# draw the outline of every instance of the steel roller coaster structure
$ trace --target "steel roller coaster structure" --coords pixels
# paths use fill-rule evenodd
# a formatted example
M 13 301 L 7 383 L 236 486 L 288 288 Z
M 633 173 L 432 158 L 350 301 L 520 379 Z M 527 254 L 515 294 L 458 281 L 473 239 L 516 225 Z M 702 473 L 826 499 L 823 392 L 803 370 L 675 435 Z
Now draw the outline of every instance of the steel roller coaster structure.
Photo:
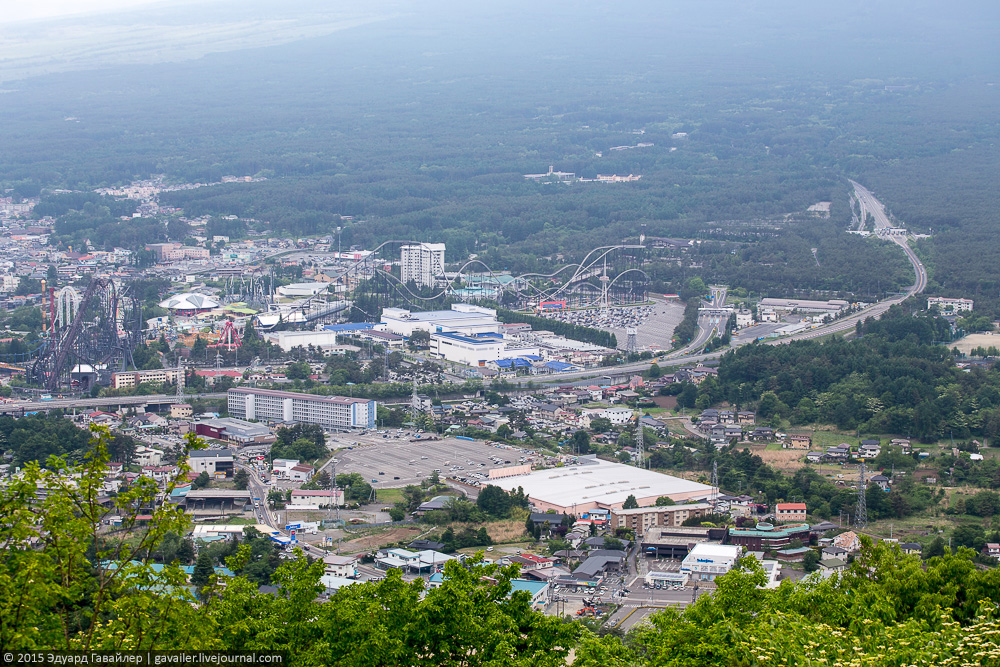
M 37 346 L 13 362 L 25 364 L 27 379 L 51 391 L 71 384 L 74 370 L 82 378 L 85 385 L 92 377 L 104 383 L 110 378 L 110 374 L 134 366 L 132 354 L 142 337 L 141 302 L 128 285 L 120 285 L 109 279 L 92 279 L 82 295 L 72 287 L 63 288 L 58 294 L 51 288 L 43 296 L 43 316 L 46 320 L 44 334 Z M 48 312 L 44 306 L 47 296 Z
M 650 279 L 642 268 L 646 249 L 644 245 L 625 244 L 604 246 L 593 249 L 578 263 L 569 263 L 550 273 L 528 273 L 515 276 L 495 271 L 481 260 L 473 259 L 462 264 L 455 274 L 440 280 L 435 288 L 419 289 L 415 285 L 403 283 L 393 266 L 399 259 L 401 246 L 416 242 L 395 240 L 382 243 L 369 254 L 331 277 L 331 287 L 305 300 L 300 307 L 315 308 L 314 302 L 325 302 L 334 288 L 341 288 L 342 293 L 353 292 L 353 301 L 364 314 L 386 307 L 413 307 L 420 309 L 447 296 L 465 300 L 488 299 L 517 310 L 537 309 L 547 302 L 575 308 L 608 308 L 646 302 Z

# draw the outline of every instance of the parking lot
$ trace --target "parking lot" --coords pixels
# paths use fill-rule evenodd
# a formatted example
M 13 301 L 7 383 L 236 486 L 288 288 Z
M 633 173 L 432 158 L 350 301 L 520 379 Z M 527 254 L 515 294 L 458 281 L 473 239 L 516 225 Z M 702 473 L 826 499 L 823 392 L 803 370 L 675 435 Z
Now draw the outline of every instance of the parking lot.
M 392 429 L 382 433 L 371 433 L 360 436 L 340 436 L 327 444 L 338 449 L 335 456 L 338 474 L 358 472 L 381 488 L 400 487 L 411 484 L 417 484 L 437 470 L 442 478 L 451 477 L 476 485 L 486 479 L 489 469 L 529 463 L 537 455 L 529 450 L 503 445 L 494 445 L 479 441 L 470 441 L 449 437 L 432 440 L 426 435 Z

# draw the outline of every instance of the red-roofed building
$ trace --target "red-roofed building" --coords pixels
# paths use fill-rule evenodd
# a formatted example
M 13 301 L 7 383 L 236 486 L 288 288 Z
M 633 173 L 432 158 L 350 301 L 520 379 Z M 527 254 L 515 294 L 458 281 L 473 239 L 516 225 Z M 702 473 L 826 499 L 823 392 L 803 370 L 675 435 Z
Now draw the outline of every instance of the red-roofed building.
M 806 503 L 776 503 L 775 515 L 776 521 L 785 522 L 801 522 L 806 520 L 807 508 Z

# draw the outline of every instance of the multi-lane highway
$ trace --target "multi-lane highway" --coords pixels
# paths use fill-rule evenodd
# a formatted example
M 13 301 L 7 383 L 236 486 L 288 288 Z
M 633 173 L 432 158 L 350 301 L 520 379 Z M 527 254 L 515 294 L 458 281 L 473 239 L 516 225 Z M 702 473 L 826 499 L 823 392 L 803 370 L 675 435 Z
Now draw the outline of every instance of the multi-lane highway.
M 906 234 L 885 234 L 884 236 L 901 247 L 911 264 L 915 274 L 915 281 L 904 293 L 879 302 L 851 316 L 822 327 L 790 336 L 779 340 L 768 341 L 772 344 L 782 344 L 792 341 L 819 337 L 832 333 L 841 332 L 854 328 L 858 321 L 873 317 L 879 317 L 893 305 L 900 303 L 907 298 L 924 291 L 927 285 L 927 271 L 909 244 Z M 876 225 L 876 230 L 887 230 L 893 228 L 883 206 L 871 192 L 856 182 L 851 181 L 861 206 L 862 220 L 866 219 L 868 213 L 872 215 Z

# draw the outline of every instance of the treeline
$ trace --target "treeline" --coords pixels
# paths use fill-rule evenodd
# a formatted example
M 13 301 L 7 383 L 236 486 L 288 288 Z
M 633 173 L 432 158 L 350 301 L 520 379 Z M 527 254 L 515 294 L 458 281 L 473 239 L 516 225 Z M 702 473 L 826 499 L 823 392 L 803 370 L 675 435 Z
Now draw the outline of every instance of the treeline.
M 975 435 L 993 438 L 1000 435 L 1000 371 L 978 368 L 966 372 L 956 368 L 946 346 L 931 344 L 946 335 L 947 323 L 924 313 L 910 311 L 913 305 L 892 307 L 879 321 L 869 320 L 858 326 L 863 338 L 850 343 L 838 337 L 825 342 L 796 341 L 786 345 L 749 345 L 728 353 L 721 362 L 717 381 L 710 378 L 698 387 L 698 406 L 706 406 L 724 400 L 743 406 L 755 404 L 760 420 L 789 419 L 793 424 L 830 423 L 841 429 L 878 433 L 893 433 L 931 440 L 948 434 L 960 439 Z
M 73 212 L 106 210 L 108 217 L 117 218 L 124 216 L 131 217 L 138 207 L 136 200 L 112 197 L 98 194 L 93 192 L 68 192 L 70 193 L 47 194 L 43 195 L 33 209 L 33 213 L 40 218 L 44 217 L 59 218 Z
M 530 325 L 533 330 L 547 330 L 570 339 L 614 349 L 617 349 L 617 338 L 613 333 L 557 320 L 540 317 L 506 309 L 497 308 L 497 318 L 504 323 L 524 323 Z
M 749 239 L 724 243 L 708 240 L 662 260 L 655 260 L 646 271 L 666 289 L 677 291 L 693 275 L 700 276 L 706 283 L 738 286 L 759 296 L 792 296 L 820 298 L 854 297 L 859 300 L 874 301 L 913 283 L 913 271 L 903 252 L 892 242 L 846 234 L 845 227 L 827 220 L 806 219 L 802 221 L 775 223 L 779 230 L 766 235 L 752 234 Z M 848 210 L 847 193 L 838 191 L 833 206 Z M 742 229 L 736 221 L 720 226 L 720 234 L 732 234 Z M 709 236 L 703 231 L 697 234 L 696 239 Z
M 674 347 L 683 347 L 693 340 L 697 332 L 697 328 L 699 309 L 701 302 L 701 297 L 692 297 L 687 301 L 682 320 L 675 328 L 673 333 Z
M 22 467 L 33 461 L 45 466 L 51 456 L 65 457 L 69 463 L 79 462 L 91 449 L 91 432 L 79 427 L 63 416 L 62 411 L 57 410 L 46 413 L 38 413 L 22 417 L 0 416 L 0 450 L 10 455 L 15 466 Z M 117 433 L 107 441 L 111 460 L 127 464 L 131 463 L 137 445 L 136 441 L 128 436 Z

